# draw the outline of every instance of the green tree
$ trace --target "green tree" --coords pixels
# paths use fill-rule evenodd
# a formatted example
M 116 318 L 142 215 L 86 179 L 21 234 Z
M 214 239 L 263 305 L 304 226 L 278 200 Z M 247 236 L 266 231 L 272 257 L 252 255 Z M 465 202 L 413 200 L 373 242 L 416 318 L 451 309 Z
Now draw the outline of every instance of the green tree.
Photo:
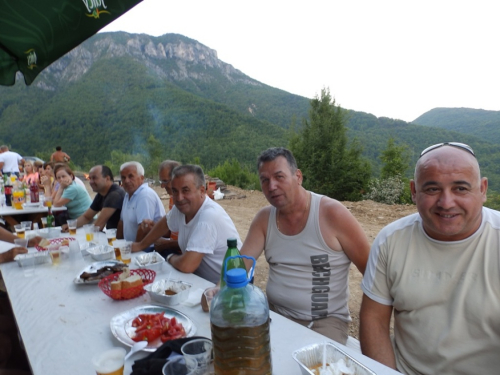
M 341 200 L 360 200 L 370 178 L 371 171 L 369 162 L 361 157 L 362 149 L 358 142 L 354 140 L 349 146 L 346 131 L 346 111 L 335 104 L 328 89 L 322 89 L 320 98 L 316 97 L 310 101 L 309 120 L 304 119 L 302 129 L 298 132 L 291 135 L 289 147 L 294 154 L 298 164 L 304 175 L 304 187 L 319 193 Z
M 392 137 L 388 140 L 386 149 L 382 151 L 380 158 L 384 164 L 381 171 L 381 178 L 384 179 L 391 177 L 403 177 L 409 167 L 410 159 L 409 151 L 408 146 L 404 145 L 396 146 L 395 141 Z

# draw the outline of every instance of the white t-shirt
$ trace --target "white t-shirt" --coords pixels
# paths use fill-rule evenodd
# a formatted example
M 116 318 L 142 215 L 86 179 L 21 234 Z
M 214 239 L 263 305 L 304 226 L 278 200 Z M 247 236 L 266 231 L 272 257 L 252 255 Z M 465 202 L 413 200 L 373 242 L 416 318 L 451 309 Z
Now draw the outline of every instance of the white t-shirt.
M 165 211 L 162 203 L 156 192 L 147 185 L 147 183 L 144 183 L 135 191 L 130 199 L 128 193 L 125 194 L 120 219 L 123 223 L 123 229 L 124 239 L 128 241 L 134 241 L 136 240 L 139 224 L 145 219 L 153 220 L 155 223 L 165 215 Z
M 175 206 L 169 212 L 166 218 L 169 229 L 173 232 L 178 232 L 178 244 L 183 253 L 187 251 L 193 251 L 205 254 L 199 267 L 194 273 L 199 276 L 214 283 L 219 281 L 222 264 L 227 248 L 227 238 L 237 238 L 237 247 L 240 249 L 242 244 L 238 233 L 231 218 L 221 206 L 208 197 L 205 197 L 205 200 L 193 219 L 187 225 L 185 222 L 185 215 L 180 212 Z
M 19 173 L 19 164 L 22 159 L 22 157 L 17 153 L 10 151 L 6 151 L 8 152 L 1 153 L 0 156 L 0 162 L 3 162 L 4 164 L 2 169 L 3 173 Z
M 395 326 L 394 348 L 398 370 L 406 374 L 434 374 L 447 375 L 494 374 L 500 367 L 500 212 L 483 207 L 481 227 L 474 234 L 465 240 L 449 242 L 433 240 L 423 230 L 420 214 L 414 214 L 401 219 L 387 226 L 379 233 L 372 246 L 366 271 L 362 283 L 363 292 L 374 301 L 394 308 Z

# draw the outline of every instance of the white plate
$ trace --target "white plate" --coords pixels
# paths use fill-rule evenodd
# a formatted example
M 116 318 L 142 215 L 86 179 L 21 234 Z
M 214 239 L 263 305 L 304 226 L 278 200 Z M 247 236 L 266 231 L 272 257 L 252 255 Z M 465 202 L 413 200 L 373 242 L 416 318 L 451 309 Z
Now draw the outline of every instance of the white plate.
M 84 272 L 91 272 L 89 273 L 95 272 L 99 269 L 106 266 L 114 266 L 118 264 L 122 264 L 124 263 L 114 260 L 109 260 L 107 261 L 102 261 L 93 263 L 89 265 L 80 271 L 76 276 L 74 280 L 75 285 L 76 284 L 98 284 L 100 280 L 100 279 L 96 280 L 86 281 L 80 278 L 80 275 Z
M 40 207 L 41 205 L 41 203 L 39 202 L 37 203 L 24 203 L 23 206 L 26 207 Z
M 186 333 L 186 337 L 190 337 L 194 335 L 196 331 L 196 327 L 191 319 L 179 311 L 170 308 L 151 305 L 143 305 L 121 313 L 113 317 L 110 322 L 111 331 L 118 340 L 124 344 L 131 347 L 136 342 L 131 339 L 135 333 L 135 327 L 132 327 L 132 321 L 140 314 L 154 314 L 163 312 L 166 317 L 170 318 L 175 317 L 178 322 L 182 324 Z M 154 341 L 149 342 L 147 347 L 142 350 L 153 352 L 163 344 L 159 338 Z

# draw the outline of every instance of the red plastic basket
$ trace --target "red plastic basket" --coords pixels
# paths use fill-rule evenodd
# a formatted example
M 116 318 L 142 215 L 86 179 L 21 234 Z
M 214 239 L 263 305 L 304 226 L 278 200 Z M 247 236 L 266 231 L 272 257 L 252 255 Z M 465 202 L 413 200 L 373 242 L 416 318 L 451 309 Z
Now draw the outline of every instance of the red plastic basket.
M 111 282 L 117 281 L 119 276 L 121 272 L 110 275 L 100 280 L 98 284 L 99 288 L 108 296 L 113 299 L 118 300 L 125 300 L 132 299 L 138 297 L 142 295 L 146 292 L 144 286 L 153 282 L 156 276 L 156 272 L 152 270 L 148 269 L 134 269 L 130 271 L 130 275 L 139 275 L 143 281 L 143 285 L 119 290 L 111 290 Z
M 74 241 L 76 239 L 72 237 L 61 237 L 63 238 L 58 238 L 50 239 L 49 241 L 51 245 L 54 244 L 61 244 L 63 241 L 64 240 Z M 49 249 L 42 247 L 38 245 L 35 245 L 35 248 L 39 251 L 45 251 Z

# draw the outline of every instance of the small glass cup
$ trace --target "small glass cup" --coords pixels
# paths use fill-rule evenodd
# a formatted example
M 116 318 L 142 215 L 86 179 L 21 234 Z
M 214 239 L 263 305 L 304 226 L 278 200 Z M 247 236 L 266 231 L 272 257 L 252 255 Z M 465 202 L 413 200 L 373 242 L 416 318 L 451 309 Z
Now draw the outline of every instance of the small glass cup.
M 177 356 L 172 358 L 166 363 L 162 369 L 162 375 L 193 375 L 196 373 L 196 369 L 191 371 L 187 369 L 186 364 L 185 358 L 182 356 Z
M 52 197 L 48 196 L 46 196 L 44 200 L 44 206 L 48 207 L 46 208 L 51 208 L 52 206 Z
M 123 263 L 127 264 L 131 263 L 131 255 L 132 251 L 131 246 L 131 242 L 129 241 L 127 241 L 119 247 L 120 252 L 121 260 Z
M 28 239 L 22 238 L 17 238 L 19 239 L 14 239 L 14 243 L 16 246 L 17 247 L 22 247 L 27 248 L 28 244 Z
M 86 241 L 89 242 L 94 241 L 95 226 L 92 224 L 87 224 L 83 226 L 85 231 L 86 237 Z
M 43 217 L 41 218 L 42 228 L 46 228 L 47 226 L 47 217 Z
M 24 239 L 25 238 L 25 234 L 26 228 L 21 224 L 17 224 L 13 227 L 15 227 L 16 234 L 20 239 Z
M 215 287 L 211 287 L 204 290 L 204 294 L 203 292 L 206 302 L 206 308 L 207 309 L 203 308 L 204 311 L 209 312 L 211 303 L 216 294 L 220 291 L 220 287 L 218 286 L 213 286 Z
M 54 266 L 58 266 L 60 264 L 61 260 L 61 255 L 60 246 L 57 244 L 53 244 L 48 246 L 48 250 L 52 261 L 52 263 Z
M 22 221 L 21 223 L 25 228 L 26 231 L 30 231 L 32 228 L 32 221 Z
M 92 359 L 92 363 L 97 375 L 123 375 L 126 350 L 123 348 L 112 348 L 102 353 L 96 354 Z
M 108 243 L 108 245 L 113 246 L 113 243 L 116 239 L 116 229 L 107 229 L 106 231 L 106 235 Z
M 36 259 L 33 255 L 28 257 L 24 258 L 21 263 L 22 269 L 23 269 L 23 273 L 25 277 L 32 277 L 35 275 L 36 263 Z
M 69 233 L 69 235 L 76 235 L 77 231 L 77 219 L 73 219 L 75 220 L 67 220 L 68 227 Z
M 209 370 L 212 359 L 212 341 L 208 339 L 195 339 L 190 341 L 189 341 L 182 345 L 181 350 L 182 353 L 186 362 L 186 366 L 189 371 L 196 371 L 195 374 L 204 374 Z

